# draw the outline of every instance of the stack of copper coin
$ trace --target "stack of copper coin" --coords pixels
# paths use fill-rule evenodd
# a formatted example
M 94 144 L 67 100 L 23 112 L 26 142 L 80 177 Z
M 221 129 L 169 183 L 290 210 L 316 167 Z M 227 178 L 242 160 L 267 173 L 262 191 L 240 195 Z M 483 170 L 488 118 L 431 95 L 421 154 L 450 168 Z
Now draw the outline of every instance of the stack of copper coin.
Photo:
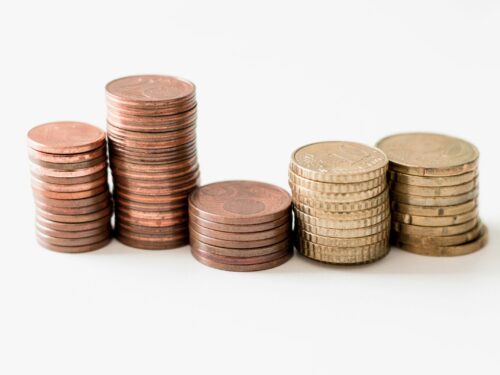
M 207 266 L 230 271 L 254 271 L 272 268 L 284 263 L 293 255 L 293 249 L 291 239 L 291 199 L 289 194 L 279 187 L 265 183 L 250 181 L 226 181 L 203 186 L 195 190 L 191 195 L 189 201 L 190 239 L 193 256 L 199 261 Z
M 38 242 L 46 248 L 57 251 L 74 253 L 95 250 L 107 244 L 111 236 L 110 220 L 112 215 L 112 207 L 107 180 L 107 161 L 105 135 L 103 131 L 91 125 L 77 122 L 54 122 L 35 127 L 28 132 L 28 148 L 32 178 L 32 185 L 36 206 L 36 233 Z
M 192 83 L 175 77 L 147 75 L 121 78 L 109 83 L 106 87 L 108 115 L 107 119 L 110 154 L 110 163 L 113 177 L 115 205 L 115 232 L 118 239 L 122 242 L 133 247 L 148 249 L 165 249 L 177 247 L 187 244 L 189 239 L 187 198 L 190 192 L 198 186 L 199 174 L 196 150 L 196 109 L 195 88 Z
M 379 150 L 360 144 L 348 142 L 322 142 L 304 146 L 295 151 L 292 155 L 289 171 L 289 183 L 292 190 L 295 218 L 294 240 L 298 251 L 305 256 L 319 261 L 336 264 L 358 264 L 372 262 L 385 256 L 389 250 L 390 213 L 386 177 L 388 161 L 385 155 Z
M 488 235 L 486 226 L 481 223 L 478 214 L 478 163 L 479 153 L 476 147 L 464 140 L 439 134 L 419 133 L 398 134 L 383 139 L 377 144 L 388 156 L 390 164 L 389 168 L 390 190 L 392 210 L 392 242 L 397 246 L 408 251 L 424 255 L 443 256 L 463 255 L 478 250 L 486 244 Z

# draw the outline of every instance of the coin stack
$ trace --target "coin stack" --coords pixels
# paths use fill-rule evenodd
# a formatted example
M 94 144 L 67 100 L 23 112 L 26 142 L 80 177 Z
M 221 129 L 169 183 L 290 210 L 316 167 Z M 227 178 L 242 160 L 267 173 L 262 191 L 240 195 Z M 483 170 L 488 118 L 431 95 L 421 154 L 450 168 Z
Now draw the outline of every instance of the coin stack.
M 410 133 L 394 135 L 383 139 L 377 144 L 389 157 L 389 177 L 392 212 L 392 228 L 391 241 L 400 248 L 419 254 L 437 256 L 450 256 L 466 254 L 478 250 L 486 244 L 488 235 L 486 226 L 481 223 L 478 214 L 478 163 L 479 153 L 476 147 L 466 141 L 445 135 L 424 133 Z
M 54 122 L 32 128 L 28 133 L 28 150 L 30 163 L 32 187 L 36 206 L 36 234 L 38 242 L 44 247 L 55 251 L 71 253 L 90 251 L 103 247 L 110 241 L 111 235 L 110 221 L 112 214 L 112 207 L 107 180 L 107 162 L 105 132 L 91 125 L 77 122 Z
M 147 75 L 121 78 L 110 82 L 106 87 L 108 115 L 107 119 L 110 154 L 110 164 L 113 176 L 115 207 L 115 234 L 120 241 L 130 246 L 145 249 L 167 249 L 182 246 L 189 242 L 187 196 L 198 185 L 199 173 L 196 150 L 196 109 L 195 88 L 193 84 L 182 79 L 166 76 Z
M 307 257 L 320 261 L 335 264 L 358 264 L 372 262 L 385 256 L 389 250 L 390 213 L 386 175 L 388 160 L 380 150 L 356 143 L 336 141 L 310 144 L 300 148 L 293 153 L 289 167 L 289 183 L 291 187 L 295 217 L 294 240 L 298 251 Z
M 195 190 L 189 197 L 190 239 L 193 256 L 200 262 L 208 266 L 229 271 L 255 271 L 273 268 L 286 262 L 294 254 L 291 239 L 291 197 L 287 192 L 276 186 L 264 183 L 251 181 L 226 181 L 206 185 Z

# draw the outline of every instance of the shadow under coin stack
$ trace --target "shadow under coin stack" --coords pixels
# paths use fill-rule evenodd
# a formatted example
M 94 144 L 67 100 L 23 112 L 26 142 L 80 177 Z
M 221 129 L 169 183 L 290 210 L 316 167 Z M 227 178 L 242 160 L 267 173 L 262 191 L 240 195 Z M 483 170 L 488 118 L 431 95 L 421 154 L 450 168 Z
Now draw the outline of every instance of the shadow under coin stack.
M 276 186 L 264 183 L 251 181 L 227 181 L 206 185 L 195 190 L 189 198 L 190 238 L 192 253 L 197 260 L 208 266 L 229 271 L 256 271 L 276 267 L 286 262 L 293 255 L 293 247 L 291 241 L 291 197 L 287 192 Z
M 55 251 L 71 253 L 90 251 L 103 247 L 110 241 L 111 235 L 110 221 L 112 214 L 112 206 L 107 179 L 107 162 L 105 132 L 91 125 L 77 122 L 54 122 L 35 127 L 28 132 L 28 149 L 32 179 L 32 186 L 36 207 L 36 232 L 38 242 L 44 247 Z
M 289 182 L 292 192 L 295 217 L 295 244 L 299 252 L 307 257 L 320 261 L 335 264 L 358 264 L 372 262 L 385 256 L 389 250 L 390 211 L 386 179 L 388 160 L 381 151 L 358 143 L 334 141 L 307 145 L 295 151 L 292 155 L 289 171 Z
M 199 180 L 199 173 L 196 150 L 196 101 L 194 84 L 172 76 L 154 76 L 135 76 L 118 79 L 109 83 L 106 88 L 108 114 L 107 118 L 110 153 L 110 164 L 113 176 L 115 207 L 115 232 L 118 239 L 129 246 L 145 249 L 168 249 L 185 245 L 189 242 L 187 196 L 197 187 Z
M 377 144 L 389 157 L 389 175 L 392 212 L 392 242 L 397 246 L 408 251 L 424 255 L 441 256 L 464 255 L 480 249 L 487 243 L 487 227 L 479 221 L 477 200 L 478 194 L 478 163 L 479 153 L 475 146 L 461 139 L 437 134 L 421 133 L 398 134 L 383 139 Z

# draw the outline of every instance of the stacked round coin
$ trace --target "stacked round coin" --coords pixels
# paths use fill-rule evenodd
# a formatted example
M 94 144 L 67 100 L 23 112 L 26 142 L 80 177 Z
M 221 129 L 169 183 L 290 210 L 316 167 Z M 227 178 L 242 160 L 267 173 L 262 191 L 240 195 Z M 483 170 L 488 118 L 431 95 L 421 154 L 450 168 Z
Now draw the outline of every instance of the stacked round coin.
M 206 185 L 195 190 L 191 195 L 189 201 L 190 239 L 193 256 L 199 261 L 207 266 L 230 271 L 254 271 L 272 268 L 282 264 L 288 260 L 293 254 L 293 246 L 291 240 L 291 199 L 289 194 L 279 187 L 265 183 L 250 181 L 226 181 Z
M 77 122 L 54 122 L 35 127 L 28 132 L 28 149 L 32 179 L 32 186 L 36 207 L 36 232 L 38 243 L 49 249 L 62 252 L 84 252 L 101 248 L 109 242 L 111 235 L 110 219 L 112 215 L 112 207 L 107 180 L 107 162 L 105 132 L 91 125 Z
M 390 211 L 386 181 L 386 174 L 388 163 L 386 156 L 380 150 L 356 143 L 338 141 L 315 143 L 299 148 L 292 155 L 289 171 L 289 182 L 292 192 L 295 220 L 294 237 L 296 246 L 299 252 L 307 257 L 320 261 L 336 264 L 358 264 L 372 262 L 385 256 L 389 250 Z
M 412 252 L 426 255 L 441 256 L 463 255 L 478 250 L 487 243 L 487 227 L 479 221 L 477 200 L 478 194 L 478 163 L 479 153 L 475 146 L 461 139 L 437 134 L 421 133 L 398 134 L 383 139 L 377 144 L 389 157 L 389 174 L 392 215 L 392 242 L 399 247 Z
M 120 78 L 109 83 L 106 87 L 108 115 L 107 119 L 110 154 L 110 164 L 113 176 L 115 207 L 115 234 L 121 242 L 134 247 L 146 249 L 165 249 L 177 247 L 187 244 L 189 239 L 187 198 L 190 192 L 198 185 L 199 173 L 196 150 L 196 109 L 195 88 L 192 83 L 175 77 L 149 75 Z

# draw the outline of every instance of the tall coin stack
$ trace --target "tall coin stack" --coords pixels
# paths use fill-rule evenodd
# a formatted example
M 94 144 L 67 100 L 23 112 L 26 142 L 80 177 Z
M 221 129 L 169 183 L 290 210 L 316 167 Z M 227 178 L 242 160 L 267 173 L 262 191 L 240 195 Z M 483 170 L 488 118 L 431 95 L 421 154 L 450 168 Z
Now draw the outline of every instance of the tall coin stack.
M 389 250 L 390 211 L 386 181 L 386 174 L 388 163 L 386 156 L 380 150 L 357 143 L 334 141 L 311 144 L 300 148 L 292 154 L 289 170 L 289 183 L 291 188 L 295 217 L 295 226 L 294 230 L 295 244 L 299 252 L 307 257 L 320 261 L 336 264 L 358 264 L 372 262 L 385 256 Z
M 199 174 L 196 150 L 196 109 L 195 86 L 186 80 L 168 76 L 147 75 L 121 78 L 109 83 L 106 87 L 108 115 L 107 119 L 110 154 L 110 164 L 113 176 L 115 205 L 115 234 L 120 241 L 130 246 L 145 249 L 169 249 L 187 244 L 189 240 L 187 196 L 198 186 Z
M 293 255 L 293 249 L 291 239 L 291 197 L 287 192 L 276 186 L 264 183 L 252 181 L 225 181 L 206 185 L 195 190 L 191 195 L 189 200 L 190 224 L 190 237 L 193 256 L 199 261 L 207 266 L 230 271 L 254 271 L 272 268 L 284 263 Z
M 389 174 L 392 211 L 392 242 L 397 246 L 408 251 L 424 255 L 443 256 L 463 255 L 478 250 L 486 244 L 488 235 L 486 226 L 481 223 L 478 214 L 478 163 L 479 153 L 475 146 L 461 139 L 438 134 L 420 133 L 397 134 L 383 139 L 377 144 L 389 157 Z
M 28 150 L 30 162 L 32 187 L 36 206 L 36 234 L 38 242 L 44 247 L 55 251 L 72 253 L 96 250 L 106 245 L 111 239 L 111 226 L 112 206 L 107 179 L 107 162 L 105 132 L 91 125 L 77 122 L 56 122 L 44 124 L 33 128 L 28 132 Z

